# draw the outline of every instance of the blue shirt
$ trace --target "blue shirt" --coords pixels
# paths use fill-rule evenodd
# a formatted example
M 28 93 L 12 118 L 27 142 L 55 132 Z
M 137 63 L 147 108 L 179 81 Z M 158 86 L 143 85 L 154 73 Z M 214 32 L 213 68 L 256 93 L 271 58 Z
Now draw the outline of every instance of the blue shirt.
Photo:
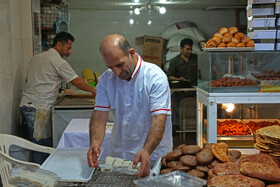
M 119 157 L 128 160 L 134 160 L 134 155 L 143 148 L 149 132 L 152 122 L 152 116 L 159 114 L 167 114 L 164 134 L 160 143 L 153 152 L 151 156 L 151 160 L 156 160 L 171 151 L 173 147 L 172 135 L 170 90 L 167 78 L 164 72 L 157 66 L 155 64 L 144 62 L 139 55 L 137 65 L 130 81 L 120 79 L 109 69 L 102 74 L 99 78 L 99 82 L 97 86 L 97 93 L 95 106 L 95 110 L 104 111 L 111 109 L 115 117 L 114 125 L 110 140 L 110 152 L 111 156 Z

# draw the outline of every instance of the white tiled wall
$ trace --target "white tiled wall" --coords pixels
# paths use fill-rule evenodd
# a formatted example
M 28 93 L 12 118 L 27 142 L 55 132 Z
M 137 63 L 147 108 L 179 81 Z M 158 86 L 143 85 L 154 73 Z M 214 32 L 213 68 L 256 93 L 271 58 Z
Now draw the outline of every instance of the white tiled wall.
M 158 36 L 170 25 L 176 22 L 187 21 L 192 21 L 196 23 L 201 30 L 205 33 L 207 39 L 215 33 L 222 26 L 228 27 L 236 25 L 235 20 L 235 14 L 234 10 L 216 11 L 201 11 L 197 10 L 193 11 L 180 10 L 174 11 L 167 10 L 167 14 L 161 15 L 154 11 L 150 14 L 144 13 L 139 16 L 131 16 L 128 11 L 122 10 L 117 10 L 113 11 L 109 10 L 105 11 L 83 10 L 70 10 L 71 18 L 71 32 L 75 37 L 75 41 L 73 45 L 72 55 L 70 56 L 68 60 L 74 69 L 79 75 L 84 68 L 91 68 L 93 71 L 102 73 L 103 71 L 107 69 L 99 53 L 99 45 L 101 41 L 107 34 L 116 33 L 120 33 L 127 37 L 131 44 L 140 55 L 142 52 L 142 46 L 135 46 L 135 37 L 146 35 Z M 132 26 L 128 24 L 130 18 L 134 18 L 137 23 Z M 149 18 L 153 21 L 151 26 L 147 26 L 147 21 Z
M 24 81 L 28 62 L 32 54 L 32 35 L 31 12 L 31 0 L 0 0 L 0 91 L 0 133 L 19 134 L 20 130 L 20 124 L 19 103 L 21 96 Z

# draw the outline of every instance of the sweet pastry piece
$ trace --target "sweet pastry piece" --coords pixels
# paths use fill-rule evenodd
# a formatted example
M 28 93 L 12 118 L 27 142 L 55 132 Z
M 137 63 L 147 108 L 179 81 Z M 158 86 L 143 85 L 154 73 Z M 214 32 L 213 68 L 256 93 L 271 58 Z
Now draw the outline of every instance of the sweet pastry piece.
M 181 149 L 186 146 L 188 146 L 186 144 L 182 144 L 180 145 L 175 149 Z
M 239 43 L 235 46 L 240 47 L 245 47 L 247 46 L 243 43 Z
M 243 33 L 239 32 L 238 32 L 234 34 L 234 37 L 240 38 L 244 38 L 245 36 Z
M 172 167 L 172 171 L 177 171 L 175 170 L 183 171 L 187 171 L 191 170 L 191 168 L 187 166 L 174 166 L 176 167 Z
M 182 151 L 180 149 L 176 149 L 170 152 L 165 156 L 166 160 L 167 161 L 169 161 L 176 160 L 178 157 L 179 159 L 182 154 Z
M 186 146 L 181 149 L 183 154 L 187 155 L 188 154 L 193 154 L 197 153 L 201 151 L 201 148 L 199 146 L 195 145 L 190 145 Z
M 268 185 L 265 187 L 280 187 L 280 183 L 275 184 Z
M 218 46 L 218 48 L 227 47 L 227 44 L 222 42 L 222 44 L 221 42 Z
M 166 164 L 168 168 L 172 168 L 176 166 L 182 166 L 182 163 L 179 161 L 171 161 Z
M 213 37 L 217 37 L 222 38 L 223 36 L 223 34 L 219 33 L 215 33 Z
M 191 169 L 193 170 L 188 171 L 187 174 L 198 177 L 203 178 L 205 176 L 204 172 L 202 172 L 196 169 Z
M 241 39 L 242 43 L 246 43 L 245 44 L 249 41 L 250 41 L 250 38 L 248 37 L 244 37 L 243 39 L 242 37 L 242 41 Z
M 228 33 L 226 33 L 223 35 L 231 38 L 233 37 L 233 35 L 227 32 Z
M 209 179 L 213 177 L 217 176 L 217 175 L 213 173 L 213 169 L 211 169 L 207 172 L 208 176 L 208 180 Z
M 214 157 L 214 156 L 211 150 L 210 149 L 206 149 L 206 148 L 204 149 L 196 155 L 196 159 L 199 164 L 202 165 L 207 165 L 211 163 L 213 161 Z
M 274 167 L 271 166 L 271 165 L 263 163 L 251 162 L 244 162 L 246 163 L 242 163 L 240 167 L 240 171 L 245 175 L 250 177 L 257 178 L 263 180 L 269 181 L 280 182 L 280 168 Z
M 224 43 L 228 43 L 232 41 L 231 37 L 225 36 L 222 38 L 222 42 Z
M 216 45 L 220 44 L 222 40 L 221 39 L 220 37 L 213 37 L 212 40 L 215 41 Z
M 265 183 L 260 180 L 251 178 L 241 175 L 223 175 L 221 176 L 215 176 L 208 180 L 207 183 L 208 186 L 225 187 L 265 187 Z
M 234 37 L 233 36 L 232 41 L 233 43 L 238 44 L 240 40 L 238 39 L 240 38 Z
M 211 39 L 209 40 L 208 41 L 205 45 L 205 48 L 214 48 L 218 45 L 215 43 L 216 42 Z
M 246 44 L 246 47 L 255 47 L 254 42 L 253 40 L 249 40 Z
M 180 159 L 180 161 L 183 165 L 187 166 L 192 167 L 198 166 L 197 165 L 196 157 L 192 155 L 184 155 L 186 156 L 182 156 Z
M 228 42 L 230 43 L 227 43 L 227 47 L 236 47 L 236 44 L 232 42 Z
M 215 161 L 211 162 L 210 166 L 213 168 L 217 165 L 217 164 L 222 163 L 222 162 L 218 160 L 213 160 Z
M 226 143 L 222 142 L 215 144 L 211 146 L 211 150 L 214 156 L 219 160 L 223 162 L 230 162 L 229 158 L 227 154 L 228 149 L 228 145 Z
M 216 165 L 213 169 L 213 174 L 220 176 L 221 175 L 238 175 L 242 174 L 240 172 L 239 166 L 237 164 L 230 162 L 226 162 L 228 163 L 220 163 Z
M 238 32 L 238 31 L 237 27 L 230 27 L 228 30 L 228 31 L 230 34 L 234 34 Z
M 228 29 L 225 27 L 224 27 L 220 29 L 219 32 L 219 33 L 224 34 L 228 32 Z

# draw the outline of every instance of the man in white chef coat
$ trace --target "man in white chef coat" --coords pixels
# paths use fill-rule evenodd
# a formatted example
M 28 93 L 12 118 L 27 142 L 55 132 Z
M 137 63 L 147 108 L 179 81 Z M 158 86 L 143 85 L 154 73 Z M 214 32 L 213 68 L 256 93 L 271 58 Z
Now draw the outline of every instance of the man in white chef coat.
M 154 64 L 145 62 L 134 50 L 123 36 L 117 34 L 113 34 L 105 37 L 101 43 L 100 48 L 100 52 L 108 68 L 100 77 L 97 87 L 97 92 L 95 105 L 90 124 L 90 147 L 88 153 L 88 166 L 93 167 L 98 166 L 98 159 L 100 152 L 100 147 L 105 135 L 107 118 L 109 109 L 111 109 L 115 117 L 114 126 L 112 130 L 110 141 L 110 156 L 122 158 L 125 160 L 133 160 L 133 167 L 137 166 L 138 162 L 141 162 L 141 168 L 138 177 L 144 177 L 150 174 L 150 161 L 154 161 L 165 155 L 173 149 L 172 135 L 170 91 L 167 78 L 165 74 L 159 67 Z
M 64 32 L 59 32 L 53 40 L 53 47 L 46 51 L 35 56 L 31 59 L 27 75 L 25 90 L 22 95 L 20 106 L 20 111 L 25 122 L 27 130 L 27 135 L 29 140 L 35 143 L 46 146 L 52 146 L 51 131 L 51 106 L 56 101 L 59 90 L 60 83 L 63 81 L 70 82 L 78 88 L 92 93 L 94 98 L 96 90 L 90 86 L 80 77 L 79 77 L 64 58 L 68 57 L 71 53 L 72 46 L 72 42 L 74 42 L 74 38 L 70 33 Z M 49 155 L 35 152 L 32 155 L 32 161 L 41 164 Z

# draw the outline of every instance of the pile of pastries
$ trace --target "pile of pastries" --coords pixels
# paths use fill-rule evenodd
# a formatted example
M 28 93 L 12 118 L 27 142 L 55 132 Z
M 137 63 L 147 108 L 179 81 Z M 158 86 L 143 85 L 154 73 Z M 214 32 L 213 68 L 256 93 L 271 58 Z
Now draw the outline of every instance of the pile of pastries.
M 231 87 L 248 86 L 258 86 L 258 82 L 255 81 L 247 78 L 243 79 L 230 77 L 222 77 L 224 78 L 219 78 L 221 79 L 211 81 L 211 87 Z
M 228 145 L 224 142 L 207 144 L 204 148 L 194 145 L 181 145 L 161 159 L 162 167 L 161 174 L 167 173 L 176 170 L 184 171 L 190 175 L 202 178 L 207 180 L 207 186 L 225 186 L 229 187 L 254 186 L 265 187 L 265 185 L 272 187 L 280 185 L 280 162 L 274 156 L 264 153 L 242 156 L 238 150 L 228 150 Z
M 255 47 L 254 43 L 255 42 L 248 37 L 247 37 L 241 32 L 238 31 L 237 27 L 232 27 L 228 28 L 224 27 L 220 29 L 218 33 L 215 33 L 213 37 L 209 39 L 205 45 L 205 48 L 216 48 L 235 47 Z

